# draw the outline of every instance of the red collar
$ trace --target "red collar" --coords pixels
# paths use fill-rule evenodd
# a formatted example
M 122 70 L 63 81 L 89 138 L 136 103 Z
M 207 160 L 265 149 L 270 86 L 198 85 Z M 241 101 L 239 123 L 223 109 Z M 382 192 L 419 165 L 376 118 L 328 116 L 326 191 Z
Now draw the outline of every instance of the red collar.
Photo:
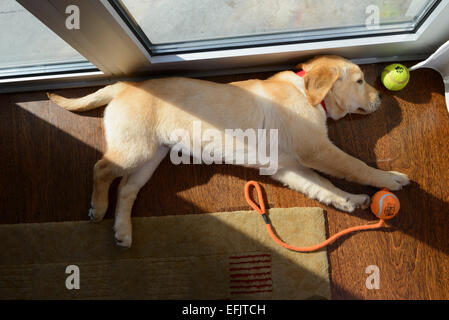
M 300 70 L 297 72 L 295 73 L 302 78 L 305 76 L 305 71 L 301 69 L 302 70 Z M 327 114 L 327 110 L 326 105 L 324 100 L 322 100 L 321 103 L 322 106 L 326 114 Z

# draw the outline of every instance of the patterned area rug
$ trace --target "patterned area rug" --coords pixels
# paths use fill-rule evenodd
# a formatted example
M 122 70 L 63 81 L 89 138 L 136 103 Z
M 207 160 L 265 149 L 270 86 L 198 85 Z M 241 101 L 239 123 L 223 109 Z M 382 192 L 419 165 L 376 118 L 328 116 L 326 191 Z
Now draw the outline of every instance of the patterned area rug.
M 129 249 L 123 249 L 116 246 L 113 240 L 112 221 L 106 220 L 100 223 L 86 222 L 72 222 L 5 225 L 0 225 L 0 299 L 301 299 L 330 298 L 330 291 L 327 254 L 325 250 L 306 254 L 293 252 L 279 246 L 269 237 L 262 218 L 252 210 L 205 214 L 142 218 L 133 218 L 133 246 Z M 303 246 L 315 244 L 325 239 L 325 221 L 322 209 L 318 208 L 269 209 L 269 216 L 276 233 L 289 244 Z

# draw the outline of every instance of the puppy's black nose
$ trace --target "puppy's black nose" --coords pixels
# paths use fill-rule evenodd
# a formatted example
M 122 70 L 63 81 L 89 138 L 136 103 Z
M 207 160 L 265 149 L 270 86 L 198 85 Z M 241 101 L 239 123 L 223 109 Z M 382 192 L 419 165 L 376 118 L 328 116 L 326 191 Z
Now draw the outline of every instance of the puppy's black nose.
M 382 93 L 379 93 L 378 96 L 379 100 L 382 100 L 382 96 L 383 97 Z

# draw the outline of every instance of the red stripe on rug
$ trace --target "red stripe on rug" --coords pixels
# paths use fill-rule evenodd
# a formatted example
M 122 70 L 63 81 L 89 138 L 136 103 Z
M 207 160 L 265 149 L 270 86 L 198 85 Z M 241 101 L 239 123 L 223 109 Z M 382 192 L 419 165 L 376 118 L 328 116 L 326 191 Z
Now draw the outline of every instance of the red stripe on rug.
M 237 256 L 230 256 L 229 259 L 242 259 L 246 258 L 263 257 L 271 257 L 271 254 L 261 254 L 257 255 L 253 255 Z
M 261 282 L 270 281 L 273 279 L 269 278 L 263 278 L 261 279 L 241 279 L 235 280 L 237 279 L 232 279 L 229 281 L 233 282 L 246 283 L 257 282 Z
M 271 260 L 269 259 L 267 260 L 260 260 L 244 261 L 235 262 L 231 262 L 229 263 L 233 265 L 237 264 L 241 264 L 256 263 L 271 263 Z
M 258 288 L 258 289 L 266 287 L 272 287 L 272 285 L 270 284 L 262 284 L 260 285 L 247 285 L 235 286 L 231 286 L 229 287 L 235 289 L 242 288 Z
M 230 277 L 235 278 L 241 277 L 256 276 L 267 275 L 271 275 L 271 272 L 263 272 L 261 273 L 252 273 L 236 274 L 230 274 Z
M 239 294 L 246 294 L 259 293 L 263 293 L 272 292 L 272 290 L 256 290 L 252 291 L 242 291 L 238 292 L 240 291 L 231 292 L 232 295 Z
M 240 268 L 230 268 L 230 271 L 236 271 L 251 270 L 255 270 L 271 268 L 270 266 L 256 266 L 256 267 Z

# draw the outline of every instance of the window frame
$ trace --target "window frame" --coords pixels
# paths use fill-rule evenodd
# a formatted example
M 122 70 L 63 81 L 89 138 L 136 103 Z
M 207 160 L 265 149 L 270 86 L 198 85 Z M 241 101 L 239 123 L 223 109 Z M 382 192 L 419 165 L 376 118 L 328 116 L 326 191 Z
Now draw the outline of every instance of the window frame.
M 39 0 L 16 0 L 23 6 L 92 63 L 98 69 L 82 70 L 73 69 L 66 73 L 62 70 L 41 74 L 37 73 L 6 79 L 0 79 L 0 92 L 35 90 L 45 87 L 50 88 L 61 86 L 68 87 L 71 80 L 74 86 L 89 85 L 89 80 L 96 84 L 111 82 L 116 79 L 135 79 L 169 75 L 198 76 L 279 70 L 293 67 L 297 62 L 318 54 L 337 54 L 353 60 L 358 63 L 370 63 L 386 61 L 399 61 L 424 59 L 432 53 L 439 45 L 447 40 L 445 31 L 449 29 L 449 0 L 440 0 L 432 11 L 415 31 L 401 34 L 374 36 L 255 47 L 159 55 L 152 56 L 108 0 L 93 1 L 79 0 Z M 66 13 L 65 8 L 69 5 L 79 5 L 81 14 L 81 28 L 77 30 L 69 30 L 65 28 Z

